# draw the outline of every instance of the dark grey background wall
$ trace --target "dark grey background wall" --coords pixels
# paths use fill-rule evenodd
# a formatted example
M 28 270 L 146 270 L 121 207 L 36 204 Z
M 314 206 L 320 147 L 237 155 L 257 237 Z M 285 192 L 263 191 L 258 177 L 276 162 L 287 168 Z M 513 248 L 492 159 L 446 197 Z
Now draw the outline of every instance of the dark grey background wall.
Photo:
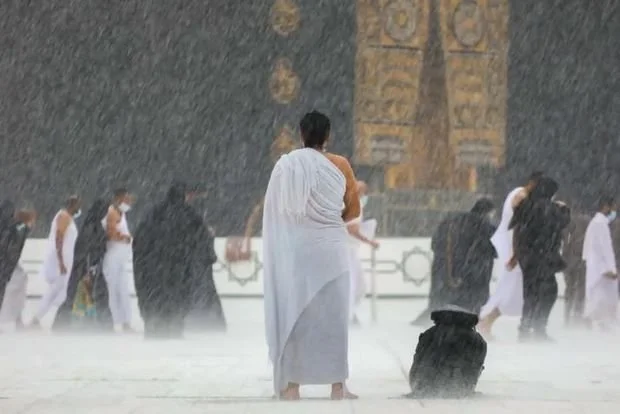
M 533 169 L 543 169 L 559 181 L 562 195 L 580 208 L 590 209 L 600 190 L 606 188 L 620 195 L 620 118 L 617 113 L 620 103 L 620 0 L 512 0 L 511 5 L 508 119 L 507 171 L 497 188 L 502 192 L 520 180 Z
M 36 234 L 44 234 L 52 216 L 68 193 L 81 193 L 87 202 L 121 184 L 134 190 L 140 199 L 130 221 L 136 222 L 143 210 L 160 197 L 174 177 L 206 184 L 210 193 L 205 205 L 218 234 L 241 233 L 248 214 L 264 192 L 272 165 L 269 155 L 270 143 L 284 121 L 295 126 L 304 111 L 314 108 L 330 113 L 334 122 L 334 150 L 352 154 L 352 110 L 355 46 L 355 10 L 351 2 L 340 0 L 299 0 L 301 19 L 299 30 L 285 38 L 274 33 L 268 16 L 273 1 L 222 0 L 47 0 L 43 1 L 9 0 L 0 3 L 0 190 L 1 196 L 34 206 L 43 214 Z M 271 99 L 268 83 L 273 64 L 278 57 L 290 58 L 301 81 L 300 98 L 287 105 L 280 105 Z
M 69 193 L 78 192 L 88 201 L 119 185 L 131 187 L 140 196 L 132 221 L 136 222 L 142 211 L 158 198 L 175 176 L 204 184 L 210 190 L 205 206 L 218 234 L 241 234 L 247 216 L 264 191 L 271 167 L 269 148 L 278 128 L 286 121 L 295 126 L 300 114 L 314 107 L 330 114 L 335 124 L 333 149 L 348 155 L 352 153 L 355 38 L 355 0 L 302 0 L 300 29 L 285 39 L 277 35 L 268 24 L 271 1 L 223 0 L 101 0 L 59 1 L 6 0 L 0 3 L 0 195 L 36 207 L 43 215 L 36 234 L 43 235 L 57 207 Z M 509 72 L 509 109 L 506 169 L 497 175 L 499 195 L 533 169 L 542 168 L 560 180 L 565 197 L 590 203 L 601 186 L 620 184 L 620 120 L 615 111 L 620 101 L 620 0 L 511 0 L 511 40 Z M 289 57 L 301 79 L 301 96 L 289 105 L 276 104 L 269 95 L 268 78 L 277 57 Z

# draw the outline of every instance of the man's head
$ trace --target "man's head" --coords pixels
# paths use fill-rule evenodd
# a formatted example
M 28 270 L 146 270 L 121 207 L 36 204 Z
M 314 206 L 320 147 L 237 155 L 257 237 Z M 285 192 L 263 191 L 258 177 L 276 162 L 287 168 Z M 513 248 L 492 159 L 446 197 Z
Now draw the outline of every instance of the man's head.
M 114 190 L 113 197 L 113 202 L 115 206 L 119 208 L 122 212 L 126 212 L 130 210 L 133 203 L 133 198 L 129 192 L 127 188 L 119 188 Z
M 29 210 L 23 209 L 25 210 L 19 210 L 16 214 L 16 220 L 24 224 L 30 228 L 33 228 L 36 222 L 37 216 L 37 214 L 35 210 Z
M 166 197 L 168 202 L 172 204 L 183 204 L 187 202 L 189 192 L 188 186 L 185 182 L 177 180 L 173 182 L 167 193 Z
M 331 124 L 329 118 L 325 115 L 317 111 L 312 111 L 304 116 L 300 122 L 300 128 L 303 146 L 307 148 L 311 148 L 319 150 L 323 150 L 329 138 L 331 129 Z
M 526 184 L 525 187 L 528 192 L 530 192 L 533 190 L 544 175 L 545 174 L 541 171 L 535 171 L 530 174 L 530 175 Z
M 367 186 L 366 182 L 365 182 L 361 180 L 357 181 L 357 190 L 360 197 L 366 196 L 367 192 Z
M 616 211 L 616 203 L 615 199 L 612 195 L 606 194 L 600 197 L 598 205 L 598 211 L 606 215 L 609 215 Z
M 558 191 L 559 187 L 558 183 L 550 177 L 542 176 L 537 182 L 529 194 L 529 198 L 533 201 L 544 200 L 552 200 Z
M 82 202 L 78 195 L 72 195 L 66 200 L 65 205 L 67 212 L 73 216 L 78 216 L 80 212 Z

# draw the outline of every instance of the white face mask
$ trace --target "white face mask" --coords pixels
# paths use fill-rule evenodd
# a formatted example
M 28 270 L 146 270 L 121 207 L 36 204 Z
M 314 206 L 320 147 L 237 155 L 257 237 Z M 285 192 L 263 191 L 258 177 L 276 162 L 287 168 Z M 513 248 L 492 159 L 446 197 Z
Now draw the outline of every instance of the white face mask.
M 363 209 L 365 207 L 368 201 L 368 196 L 365 195 L 360 197 L 360 203 Z
M 82 213 L 81 209 L 77 211 L 73 216 L 73 218 L 74 220 L 80 217 Z
M 128 204 L 124 202 L 119 205 L 119 210 L 124 213 L 127 213 L 130 209 L 131 211 L 131 206 Z

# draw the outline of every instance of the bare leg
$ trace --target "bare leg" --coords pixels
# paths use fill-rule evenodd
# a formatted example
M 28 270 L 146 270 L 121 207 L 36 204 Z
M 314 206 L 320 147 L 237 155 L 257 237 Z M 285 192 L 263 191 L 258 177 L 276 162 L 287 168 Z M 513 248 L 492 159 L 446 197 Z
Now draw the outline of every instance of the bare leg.
M 280 392 L 280 400 L 291 401 L 295 401 L 300 400 L 300 394 L 299 390 L 300 386 L 299 384 L 291 383 L 290 382 L 285 390 Z
M 488 340 L 493 340 L 494 338 L 492 334 L 492 326 L 501 315 L 500 309 L 495 308 L 489 315 L 479 322 L 478 327 L 480 334 L 484 336 Z
M 344 383 L 337 383 L 333 384 L 332 383 L 331 398 L 333 400 L 349 400 L 358 399 L 359 397 L 349 391 Z

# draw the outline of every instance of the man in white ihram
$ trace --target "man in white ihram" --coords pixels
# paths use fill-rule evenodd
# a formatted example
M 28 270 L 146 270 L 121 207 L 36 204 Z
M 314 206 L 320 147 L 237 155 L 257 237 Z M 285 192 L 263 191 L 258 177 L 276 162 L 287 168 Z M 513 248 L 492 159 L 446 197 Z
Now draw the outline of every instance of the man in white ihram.
M 40 327 L 40 320 L 54 307 L 58 308 L 66 299 L 69 280 L 73 265 L 75 243 L 78 235 L 78 231 L 75 221 L 81 214 L 81 200 L 76 196 L 72 196 L 66 202 L 65 207 L 58 212 L 52 222 L 42 266 L 40 273 L 48 284 L 48 288 L 42 298 L 37 312 L 30 326 L 36 328 Z
M 379 243 L 374 239 L 377 223 L 374 219 L 363 221 L 363 210 L 367 202 L 367 184 L 363 181 L 357 181 L 357 188 L 360 199 L 361 210 L 359 217 L 347 222 L 347 229 L 350 235 L 350 249 L 351 283 L 350 314 L 351 322 L 355 325 L 359 325 L 359 320 L 356 313 L 358 307 L 365 294 L 365 285 L 363 267 L 360 255 L 361 244 L 365 244 L 374 249 L 379 248 Z
M 122 188 L 115 190 L 113 202 L 102 222 L 107 234 L 108 240 L 102 264 L 102 270 L 107 286 L 109 298 L 109 305 L 115 332 L 132 332 L 131 321 L 132 316 L 129 286 L 129 274 L 127 266 L 130 261 L 132 252 L 132 239 L 125 214 L 131 209 L 131 197 L 127 189 Z
M 517 265 L 511 268 L 507 267 L 513 256 L 513 231 L 508 229 L 513 216 L 514 210 L 532 191 L 542 176 L 542 172 L 534 172 L 530 176 L 526 185 L 515 189 L 508 194 L 503 206 L 501 221 L 491 240 L 498 254 L 498 260 L 500 268 L 500 274 L 498 283 L 494 292 L 481 310 L 480 317 L 479 332 L 489 340 L 493 339 L 491 331 L 494 323 L 501 315 L 512 316 L 521 316 L 523 305 L 523 276 L 521 268 Z
M 586 320 L 590 325 L 595 324 L 603 330 L 608 330 L 616 320 L 618 305 L 618 279 L 615 255 L 609 225 L 616 218 L 615 203 L 613 197 L 603 196 L 599 204 L 599 210 L 590 222 L 587 228 L 584 240 L 583 257 L 586 263 L 586 292 L 585 315 Z
M 325 152 L 325 145 L 330 133 L 330 121 L 326 116 L 315 111 L 305 115 L 299 124 L 304 147 L 281 157 L 274 167 L 265 197 L 263 227 L 264 298 L 267 341 L 274 374 L 274 390 L 277 397 L 286 400 L 300 400 L 300 384 L 331 384 L 331 399 L 353 399 L 358 397 L 348 391 L 345 382 L 348 377 L 348 332 L 350 281 L 349 258 L 349 238 L 345 223 L 360 215 L 360 207 L 355 176 L 349 163 L 345 158 Z

